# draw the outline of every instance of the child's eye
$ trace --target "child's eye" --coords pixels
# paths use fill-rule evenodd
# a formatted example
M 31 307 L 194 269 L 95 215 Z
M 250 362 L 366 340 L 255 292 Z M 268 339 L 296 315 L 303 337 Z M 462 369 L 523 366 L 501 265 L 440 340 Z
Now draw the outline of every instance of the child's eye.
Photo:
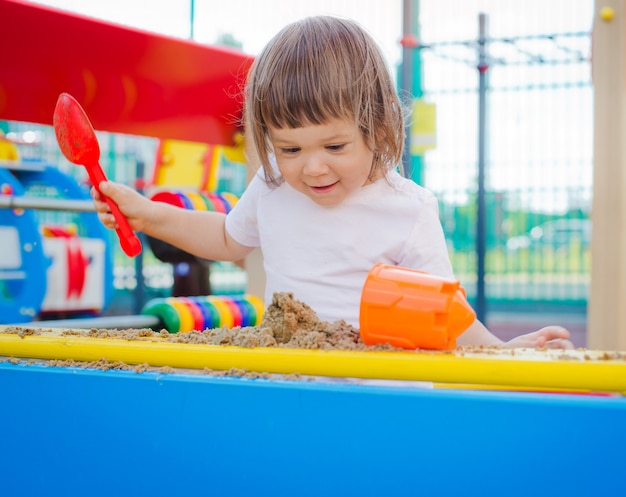
M 331 151 L 338 151 L 342 150 L 345 146 L 345 144 L 339 144 L 337 145 L 330 145 L 326 146 L 327 149 Z
M 300 151 L 300 148 L 294 147 L 290 147 L 292 148 L 282 148 L 280 149 L 283 154 L 294 154 Z

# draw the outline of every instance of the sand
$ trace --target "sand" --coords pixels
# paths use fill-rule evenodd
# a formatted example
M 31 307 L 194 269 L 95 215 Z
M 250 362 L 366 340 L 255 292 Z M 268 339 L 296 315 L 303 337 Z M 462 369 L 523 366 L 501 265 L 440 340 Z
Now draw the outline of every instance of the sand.
M 358 330 L 343 320 L 330 323 L 322 321 L 308 305 L 298 300 L 290 293 L 277 293 L 268 307 L 261 324 L 254 327 L 219 328 L 171 334 L 165 330 L 155 331 L 151 329 L 124 329 L 54 330 L 42 328 L 5 326 L 0 333 L 17 334 L 22 337 L 32 335 L 55 334 L 63 336 L 81 336 L 106 339 L 111 338 L 129 340 L 250 347 L 275 347 L 328 350 L 377 351 L 405 351 L 388 345 L 367 346 L 361 340 Z M 481 355 L 518 356 L 526 354 L 549 353 L 553 359 L 566 360 L 609 360 L 626 361 L 626 354 L 615 352 L 593 355 L 582 349 L 574 351 L 551 351 L 535 349 L 510 349 L 499 347 L 482 347 L 459 347 L 452 351 L 416 351 L 440 354 L 453 353 L 457 355 Z M 154 368 L 146 364 L 130 365 L 119 362 L 110 362 L 103 358 L 89 363 L 70 360 L 22 361 L 28 364 L 43 363 L 49 366 L 80 367 L 103 369 L 132 370 L 136 372 L 153 371 L 161 373 L 172 373 L 180 371 L 167 367 Z M 206 368 L 199 373 L 217 376 L 241 376 L 257 378 L 272 378 L 305 379 L 298 374 L 290 375 L 272 375 L 268 373 L 255 373 L 233 368 L 226 371 L 216 371 Z M 0 358 L 0 361 L 21 361 L 14 358 Z M 197 370 L 184 370 L 188 373 L 198 374 Z
M 292 293 L 276 293 L 265 313 L 261 324 L 253 327 L 226 327 L 181 333 L 171 334 L 165 330 L 155 331 L 151 329 L 127 329 L 117 330 L 113 329 L 65 330 L 58 332 L 62 336 L 84 336 L 96 338 L 115 338 L 129 340 L 156 340 L 177 343 L 188 343 L 218 345 L 228 345 L 244 347 L 279 347 L 330 350 L 395 350 L 390 345 L 368 346 L 361 341 L 359 331 L 344 321 L 330 323 L 319 320 L 315 312 L 306 304 L 295 299 Z M 7 326 L 3 333 L 16 333 L 21 336 L 44 334 L 49 334 L 55 330 L 24 327 L 15 327 Z
M 168 342 L 173 343 L 218 345 L 246 347 L 277 347 L 328 350 L 395 350 L 390 345 L 368 346 L 361 341 L 358 330 L 344 321 L 331 323 L 320 321 L 315 312 L 306 304 L 295 299 L 292 293 L 277 293 L 265 312 L 262 324 L 252 327 L 226 327 L 172 334 L 165 330 L 155 331 L 151 329 L 119 329 L 60 330 L 22 326 L 6 326 L 2 332 L 21 336 L 55 334 L 62 336 L 82 336 L 94 338 Z M 154 368 L 146 364 L 130 365 L 120 362 L 110 362 L 103 358 L 97 361 L 81 362 L 70 360 L 35 360 L 21 361 L 27 364 L 44 364 L 54 367 L 80 367 L 104 370 L 131 370 L 139 373 L 149 371 L 164 373 L 180 372 L 176 369 L 167 367 Z M 217 371 L 206 368 L 199 373 L 217 376 L 241 376 L 256 378 L 307 379 L 298 374 L 288 375 L 274 375 L 267 373 L 256 373 L 234 368 L 226 371 Z M 21 360 L 13 358 L 0 359 L 0 362 L 6 361 L 17 362 Z M 197 370 L 184 370 L 185 373 L 199 374 Z

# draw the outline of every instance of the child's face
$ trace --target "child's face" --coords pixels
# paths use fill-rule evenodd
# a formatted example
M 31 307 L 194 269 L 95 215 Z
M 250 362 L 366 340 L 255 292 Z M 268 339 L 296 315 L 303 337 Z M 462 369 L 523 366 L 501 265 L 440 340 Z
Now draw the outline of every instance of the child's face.
M 368 178 L 373 162 L 373 153 L 367 146 L 354 121 L 338 119 L 333 119 L 322 125 L 312 125 L 293 129 L 287 128 L 279 129 L 270 127 L 269 132 L 279 171 L 286 182 L 293 188 L 303 193 L 320 205 L 335 205 L 340 203 L 352 192 L 370 182 Z

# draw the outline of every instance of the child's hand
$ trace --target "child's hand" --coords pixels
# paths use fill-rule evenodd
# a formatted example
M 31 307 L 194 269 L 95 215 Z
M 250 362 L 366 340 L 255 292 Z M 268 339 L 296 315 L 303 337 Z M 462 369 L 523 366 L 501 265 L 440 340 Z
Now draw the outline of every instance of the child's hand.
M 559 326 L 548 326 L 534 332 L 519 336 L 504 344 L 505 347 L 518 348 L 543 348 L 541 347 L 556 349 L 574 349 L 574 344 L 569 340 L 570 334 L 568 330 Z
M 146 231 L 151 222 L 150 216 L 152 209 L 152 202 L 131 188 L 121 184 L 109 181 L 105 181 L 99 185 L 101 192 L 115 202 L 121 212 L 127 219 L 131 227 L 135 231 Z M 92 187 L 91 192 L 99 219 L 107 228 L 116 229 L 119 227 L 107 203 L 96 189 Z

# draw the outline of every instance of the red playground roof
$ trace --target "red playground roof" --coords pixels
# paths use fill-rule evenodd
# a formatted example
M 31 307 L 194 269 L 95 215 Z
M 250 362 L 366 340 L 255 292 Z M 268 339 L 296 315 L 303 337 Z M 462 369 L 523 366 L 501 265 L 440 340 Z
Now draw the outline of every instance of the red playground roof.
M 0 54 L 0 119 L 50 124 L 59 93 L 66 92 L 74 96 L 84 109 L 96 130 L 227 145 L 231 145 L 241 117 L 242 87 L 253 57 L 227 48 L 213 47 L 124 27 L 51 8 L 15 0 L 0 0 Z

